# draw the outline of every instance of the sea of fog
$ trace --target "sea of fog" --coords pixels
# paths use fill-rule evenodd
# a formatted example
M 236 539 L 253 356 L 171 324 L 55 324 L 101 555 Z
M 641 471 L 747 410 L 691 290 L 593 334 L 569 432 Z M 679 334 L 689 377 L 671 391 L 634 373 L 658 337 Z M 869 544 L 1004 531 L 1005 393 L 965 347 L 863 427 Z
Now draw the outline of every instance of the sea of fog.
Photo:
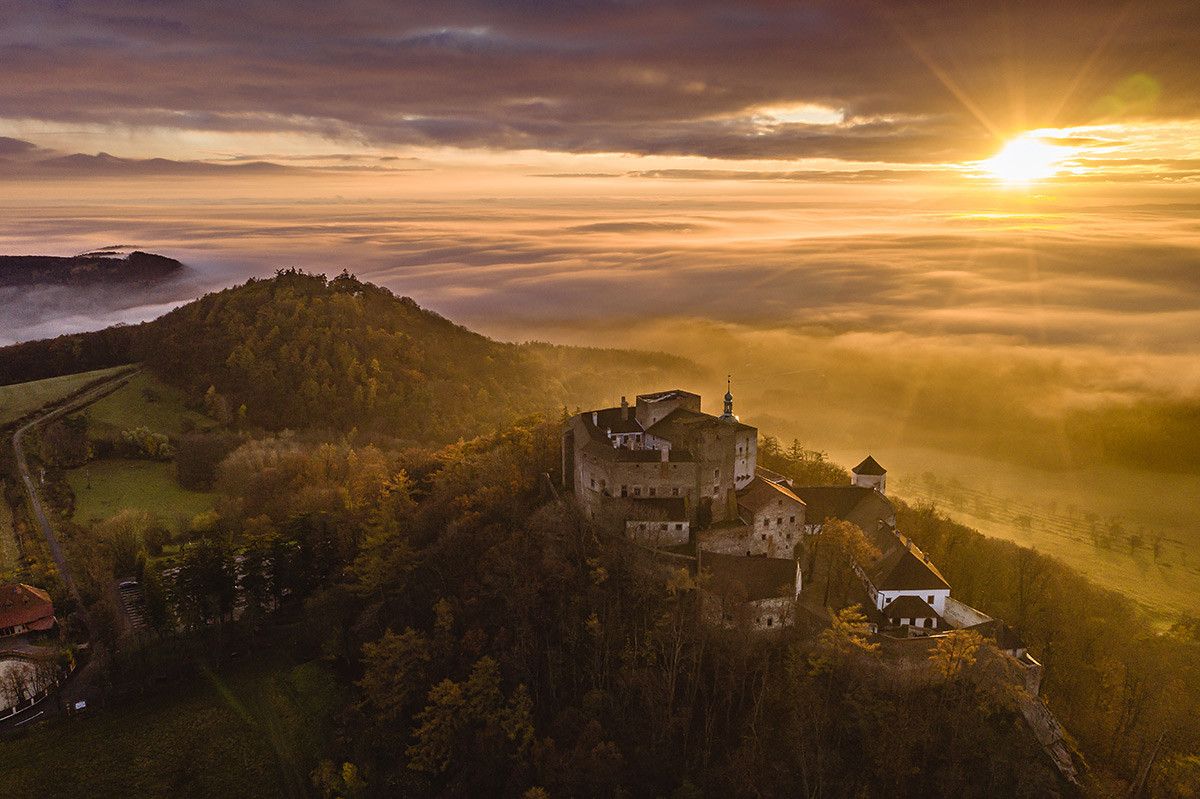
M 689 356 L 706 369 L 701 388 L 712 395 L 732 373 L 741 414 L 765 431 L 828 450 L 846 463 L 870 451 L 889 466 L 897 492 L 934 501 L 975 525 L 1061 555 L 1108 584 L 1136 593 L 1159 608 L 1184 609 L 1200 592 L 1200 482 L 1192 475 L 1092 462 L 1063 429 L 1064 419 L 1094 410 L 1151 403 L 1200 404 L 1200 232 L 1194 195 L 1174 188 L 1067 186 L 1043 194 L 1015 196 L 962 189 L 914 191 L 911 186 L 796 186 L 742 181 L 512 176 L 501 182 L 397 185 L 197 185 L 190 200 L 159 184 L 94 186 L 67 194 L 48 187 L 0 201 L 0 251 L 12 254 L 73 254 L 120 242 L 178 258 L 190 269 L 172 282 L 134 290 L 5 289 L 0 295 L 0 344 L 146 319 L 210 290 L 291 266 L 333 274 L 347 269 L 473 328 L 500 338 L 653 348 Z M 614 398 L 653 386 L 613 386 Z M 1155 552 L 1130 544 L 1165 539 Z

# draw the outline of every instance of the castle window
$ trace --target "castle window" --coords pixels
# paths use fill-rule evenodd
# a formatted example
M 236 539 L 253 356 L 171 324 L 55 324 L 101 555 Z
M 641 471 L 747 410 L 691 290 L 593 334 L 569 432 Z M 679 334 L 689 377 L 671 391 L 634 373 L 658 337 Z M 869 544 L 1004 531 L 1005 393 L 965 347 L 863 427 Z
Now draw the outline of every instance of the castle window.
M 796 518 L 794 515 L 790 517 L 789 522 L 794 524 L 796 522 Z
M 679 488 L 677 487 L 673 487 L 672 490 L 672 495 L 674 496 L 678 496 L 679 494 Z
M 676 523 L 675 528 L 677 531 L 681 531 L 683 528 L 683 524 L 681 523 Z
M 633 491 L 633 495 L 636 496 L 640 496 L 641 494 L 641 487 L 639 486 L 634 486 Z
M 656 494 L 656 490 L 654 487 L 650 487 L 649 490 L 649 496 L 655 496 Z
M 718 469 L 714 469 L 714 471 L 713 475 L 714 479 L 719 479 L 720 475 L 720 472 L 719 467 Z
M 791 532 L 786 533 L 786 537 L 789 542 L 791 541 L 793 537 Z
M 645 531 L 646 529 L 646 523 L 639 523 L 638 526 L 638 530 L 641 531 Z
M 767 533 L 766 535 L 765 533 L 761 535 L 762 540 L 765 541 L 767 540 Z
M 624 497 L 628 496 L 628 485 L 621 485 L 620 496 Z
M 783 517 L 778 517 L 777 520 L 777 525 L 782 526 L 783 522 Z
M 660 531 L 665 531 L 668 529 L 668 525 L 665 523 L 661 523 L 660 526 Z
M 928 598 L 928 604 L 932 605 L 934 602 L 934 595 L 929 595 Z
M 771 627 L 773 626 L 774 618 L 772 617 L 768 617 L 767 620 L 767 627 Z

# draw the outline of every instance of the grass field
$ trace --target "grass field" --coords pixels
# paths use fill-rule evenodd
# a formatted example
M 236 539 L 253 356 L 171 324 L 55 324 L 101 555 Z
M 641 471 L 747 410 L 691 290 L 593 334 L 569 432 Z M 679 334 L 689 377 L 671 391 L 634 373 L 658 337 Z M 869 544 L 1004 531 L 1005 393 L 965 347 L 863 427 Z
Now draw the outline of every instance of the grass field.
M 214 426 L 213 420 L 184 407 L 184 395 L 180 390 L 167 385 L 148 373 L 142 372 L 132 378 L 126 385 L 88 407 L 87 414 L 90 418 L 93 435 L 118 433 L 140 427 L 168 435 L 177 435 L 184 431 L 185 420 L 197 429 Z
M 1179 613 L 1200 613 L 1200 507 L 1188 498 L 1200 495 L 1200 478 L 1193 475 L 1168 475 L 1110 468 L 1063 472 L 1052 472 L 938 452 L 881 448 L 873 453 L 888 470 L 889 494 L 911 501 L 931 501 L 953 518 L 990 536 L 1008 539 L 1056 557 L 1104 587 L 1122 592 L 1168 622 L 1178 618 Z M 855 463 L 855 452 L 834 453 L 842 463 Z
M 75 520 L 82 523 L 105 519 L 126 508 L 148 511 L 168 523 L 181 519 L 189 519 L 196 514 L 212 509 L 214 494 L 191 491 L 180 487 L 174 477 L 172 464 L 166 462 L 118 459 L 94 460 L 86 465 L 68 472 L 68 480 L 76 498 Z
M 127 368 L 122 366 L 22 383 L 0 386 L 0 425 L 6 424 L 20 418 L 46 404 L 60 400 L 92 382 L 115 374 Z
M 216 676 L 174 689 L 172 696 L 114 704 L 89 716 L 79 717 L 0 744 L 0 794 L 13 797 L 115 797 L 146 796 L 198 797 L 237 796 L 272 797 L 309 795 L 311 788 L 309 777 L 319 756 L 322 729 L 338 698 L 335 681 L 323 667 L 307 664 L 298 667 L 243 673 L 223 679 Z
M 19 563 L 19 549 L 14 528 L 11 510 L 6 502 L 0 500 L 0 579 L 7 581 L 15 576 Z

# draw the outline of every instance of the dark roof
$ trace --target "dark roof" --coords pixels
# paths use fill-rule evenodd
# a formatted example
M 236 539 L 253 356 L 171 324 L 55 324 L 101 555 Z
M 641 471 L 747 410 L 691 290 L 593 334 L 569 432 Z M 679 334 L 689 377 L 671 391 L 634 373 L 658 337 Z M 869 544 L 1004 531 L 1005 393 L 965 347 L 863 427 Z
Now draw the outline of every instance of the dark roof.
M 599 434 L 606 437 L 606 432 L 619 433 L 639 433 L 643 431 L 641 425 L 636 419 L 632 408 L 628 408 L 628 418 L 624 418 L 623 409 L 619 407 L 600 409 L 583 414 L 585 422 Z M 595 414 L 595 422 L 593 422 L 593 414 Z
M 790 558 L 771 558 L 722 554 L 704 551 L 699 554 L 700 570 L 709 572 L 711 576 L 710 590 L 720 594 L 736 593 L 744 596 L 747 601 L 785 597 L 792 598 L 795 594 L 797 562 Z
M 804 505 L 803 501 L 787 487 L 770 481 L 756 475 L 746 487 L 737 492 L 737 502 L 739 506 L 743 506 L 752 511 L 756 511 L 766 506 L 775 504 L 781 499 L 789 502 Z
M 871 582 L 877 590 L 931 590 L 950 589 L 949 584 L 937 569 L 915 545 L 905 539 L 900 539 L 895 547 L 885 553 L 869 572 Z
M 911 595 L 905 595 L 897 598 L 882 609 L 882 614 L 888 619 L 892 621 L 905 618 L 909 619 L 924 618 L 938 618 L 938 614 L 926 601 Z
M 886 470 L 869 454 L 862 462 L 852 469 L 852 473 L 869 476 L 882 476 L 886 474 Z
M 879 493 L 873 489 L 862 486 L 843 485 L 811 487 L 793 486 L 791 491 L 807 505 L 806 521 L 810 524 L 819 524 L 827 518 L 846 519 L 863 500 Z
M 756 465 L 755 474 L 760 477 L 770 482 L 783 484 L 792 487 L 792 480 L 779 473 L 760 465 Z
M 731 426 L 750 431 L 757 429 L 740 422 L 682 408 L 676 408 L 646 430 L 647 434 L 676 443 L 692 442 L 703 431 L 708 428 Z
M 48 629 L 54 624 L 54 610 L 50 597 L 44 590 L 22 583 L 0 585 L 0 629 L 22 625 L 41 630 Z
M 657 392 L 637 395 L 636 399 L 647 402 L 655 402 L 683 397 L 699 399 L 699 395 L 694 393 L 679 389 L 673 389 Z
M 1025 643 L 1017 631 L 1003 621 L 994 619 L 966 628 L 976 632 L 987 638 L 994 640 L 998 648 L 1005 651 L 1010 651 L 1025 648 Z
M 687 520 L 687 516 L 685 499 L 681 497 L 631 497 L 622 499 L 628 503 L 627 518 L 631 520 L 649 520 L 682 521 Z

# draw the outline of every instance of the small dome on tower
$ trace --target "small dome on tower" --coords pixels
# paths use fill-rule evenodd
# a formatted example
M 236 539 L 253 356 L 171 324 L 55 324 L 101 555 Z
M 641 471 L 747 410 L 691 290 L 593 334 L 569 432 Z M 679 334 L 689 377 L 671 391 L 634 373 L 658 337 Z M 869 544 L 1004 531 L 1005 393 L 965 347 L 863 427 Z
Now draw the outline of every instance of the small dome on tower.
M 736 421 L 737 417 L 733 414 L 733 396 L 731 390 L 731 375 L 727 379 L 727 391 L 724 397 L 724 410 L 721 419 L 727 420 Z

